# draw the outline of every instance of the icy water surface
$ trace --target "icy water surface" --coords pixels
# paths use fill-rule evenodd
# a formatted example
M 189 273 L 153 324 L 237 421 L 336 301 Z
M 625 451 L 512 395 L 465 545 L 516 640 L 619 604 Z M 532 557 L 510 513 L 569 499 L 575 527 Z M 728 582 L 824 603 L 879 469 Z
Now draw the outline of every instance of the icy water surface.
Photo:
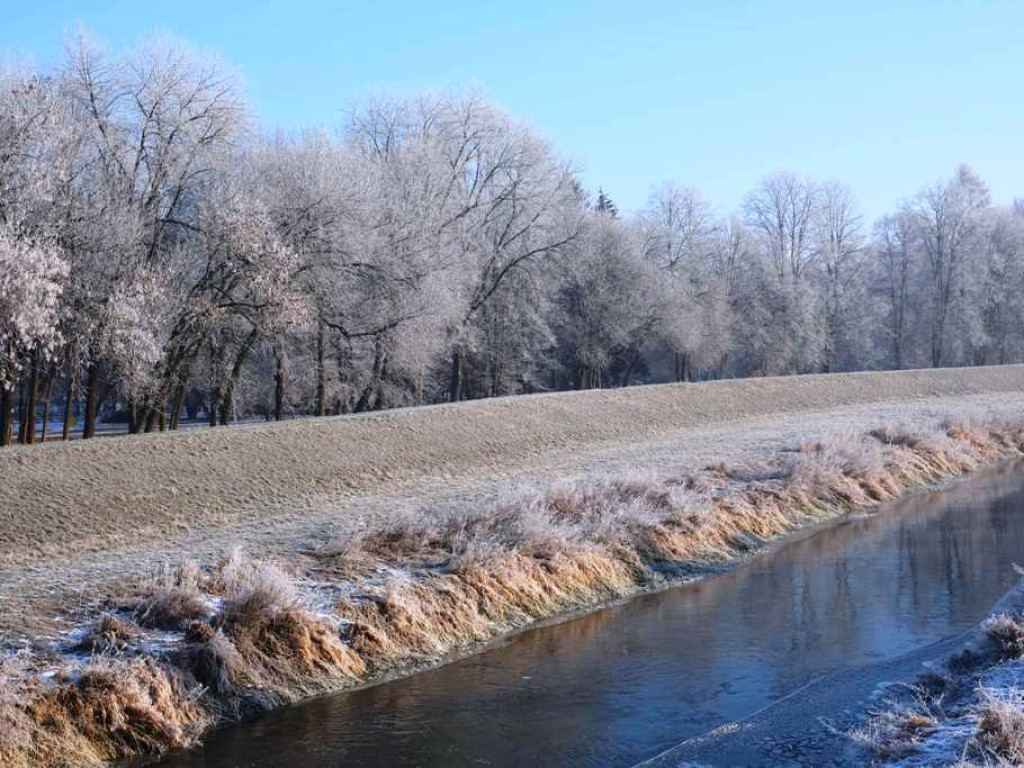
M 630 766 L 685 739 L 749 714 L 826 672 L 895 657 L 959 632 L 976 623 L 1016 580 L 1011 564 L 1024 562 L 1024 466 L 989 471 L 949 491 L 917 496 L 873 514 L 782 542 L 733 571 L 702 582 L 650 595 L 562 624 L 533 630 L 477 656 L 406 679 L 310 702 L 211 735 L 204 748 L 160 761 L 161 768 L 400 766 Z

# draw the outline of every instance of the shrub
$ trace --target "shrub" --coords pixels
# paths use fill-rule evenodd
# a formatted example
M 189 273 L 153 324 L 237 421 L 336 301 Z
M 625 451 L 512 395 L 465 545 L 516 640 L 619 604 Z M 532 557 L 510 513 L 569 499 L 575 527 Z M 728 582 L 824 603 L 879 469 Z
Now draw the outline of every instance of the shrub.
M 1016 659 L 1024 656 L 1024 626 L 1015 618 L 1007 614 L 1000 614 L 989 619 L 984 626 L 987 635 L 992 642 L 1000 659 Z
M 134 612 L 135 622 L 144 627 L 168 630 L 185 630 L 190 622 L 208 617 L 212 611 L 201 588 L 202 573 L 194 561 L 187 561 L 175 568 L 165 567 L 144 589 L 144 596 L 137 602 Z
M 1000 692 L 982 689 L 981 715 L 974 741 L 974 747 L 985 757 L 994 757 L 1016 766 L 1024 763 L 1024 691 L 1016 689 Z
M 104 614 L 95 624 L 90 627 L 78 645 L 79 649 L 94 653 L 111 654 L 124 653 L 139 637 L 139 629 L 133 623 L 119 619 L 112 614 Z

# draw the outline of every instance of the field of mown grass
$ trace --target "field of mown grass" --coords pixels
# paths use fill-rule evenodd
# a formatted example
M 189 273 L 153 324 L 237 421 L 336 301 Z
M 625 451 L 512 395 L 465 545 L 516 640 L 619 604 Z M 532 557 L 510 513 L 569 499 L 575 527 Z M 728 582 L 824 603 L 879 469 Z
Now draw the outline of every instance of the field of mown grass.
M 774 414 L 819 411 L 845 406 L 1024 391 L 1024 366 L 997 367 L 784 377 L 503 398 L 346 417 L 138 436 L 0 450 L 0 564 L 25 562 L 150 538 L 154 540 L 227 522 L 256 518 L 279 505 L 298 507 L 379 490 L 389 484 L 428 478 L 468 476 L 595 446 L 646 442 L 687 430 Z

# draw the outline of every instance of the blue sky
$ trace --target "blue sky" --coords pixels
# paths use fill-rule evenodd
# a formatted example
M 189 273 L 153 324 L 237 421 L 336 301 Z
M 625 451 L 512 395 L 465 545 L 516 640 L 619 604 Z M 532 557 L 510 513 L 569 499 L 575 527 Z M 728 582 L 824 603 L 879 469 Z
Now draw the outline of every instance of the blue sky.
M 344 106 L 372 94 L 475 87 L 532 123 L 581 168 L 588 187 L 602 186 L 625 211 L 642 207 L 652 187 L 667 178 L 699 187 L 723 214 L 733 210 L 763 175 L 781 169 L 849 182 L 869 218 L 880 215 L 925 184 L 949 174 L 959 162 L 969 162 L 989 183 L 997 201 L 1024 196 L 1024 3 L 1019 0 L 892 0 L 888 2 L 554 2 L 369 2 L 213 0 L 176 0 L 170 3 L 2 0 L 0 50 L 44 62 L 59 54 L 62 36 L 81 22 L 109 47 L 124 47 L 159 29 L 222 53 L 242 74 L 254 106 L 267 128 L 339 123 Z

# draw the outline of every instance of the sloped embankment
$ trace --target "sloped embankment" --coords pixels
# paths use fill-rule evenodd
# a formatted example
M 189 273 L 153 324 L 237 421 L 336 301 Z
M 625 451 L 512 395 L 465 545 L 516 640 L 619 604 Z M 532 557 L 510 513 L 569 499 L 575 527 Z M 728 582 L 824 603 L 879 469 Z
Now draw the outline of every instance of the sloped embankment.
M 543 460 L 547 455 L 618 442 L 650 440 L 684 430 L 769 415 L 926 398 L 1024 391 L 1024 366 L 785 377 L 527 396 L 288 423 L 118 438 L 0 450 L 0 481 L 5 489 L 0 514 L 0 564 L 12 564 L 172 535 L 234 520 L 257 517 L 279 504 L 298 506 L 379 489 L 391 483 L 441 476 L 456 477 Z
M 188 563 L 112 596 L 105 612 L 62 648 L 25 652 L 5 659 L 0 676 L 0 763 L 13 766 L 82 765 L 191 745 L 211 726 L 306 697 L 439 662 L 446 654 L 527 626 L 538 620 L 707 572 L 760 547 L 766 540 L 806 524 L 897 497 L 909 490 L 956 476 L 1001 459 L 1024 456 L 1024 421 L 960 421 L 953 415 L 909 428 L 878 425 L 869 432 L 799 445 L 744 467 L 718 463 L 697 471 L 642 473 L 556 484 L 469 511 L 428 510 L 392 517 L 351 537 L 284 563 L 258 562 L 236 551 L 215 563 Z

